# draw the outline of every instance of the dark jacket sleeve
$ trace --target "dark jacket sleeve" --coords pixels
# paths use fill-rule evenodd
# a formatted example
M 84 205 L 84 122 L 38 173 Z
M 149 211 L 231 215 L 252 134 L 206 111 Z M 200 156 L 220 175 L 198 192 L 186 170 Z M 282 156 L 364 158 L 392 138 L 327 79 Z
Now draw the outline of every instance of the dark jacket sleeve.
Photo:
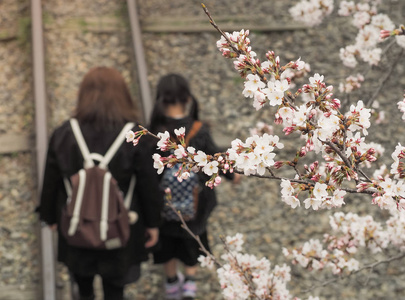
M 52 146 L 54 142 L 55 138 L 55 132 L 51 138 L 49 144 L 47 154 L 44 174 L 41 195 L 39 211 L 40 215 L 40 219 L 50 225 L 57 223 L 59 213 L 57 200 L 60 187 L 63 183 L 63 179 L 57 160 L 56 153 Z
M 136 194 L 141 208 L 144 214 L 144 220 L 145 226 L 150 228 L 157 227 L 161 224 L 161 211 L 163 204 L 163 193 L 159 186 L 159 181 L 157 171 L 153 166 L 153 149 L 151 146 L 151 140 L 148 141 L 148 137 L 142 137 L 146 139 L 142 145 L 142 141 L 135 147 L 139 147 L 138 152 L 139 157 L 136 161 L 136 176 L 137 180 L 136 187 Z

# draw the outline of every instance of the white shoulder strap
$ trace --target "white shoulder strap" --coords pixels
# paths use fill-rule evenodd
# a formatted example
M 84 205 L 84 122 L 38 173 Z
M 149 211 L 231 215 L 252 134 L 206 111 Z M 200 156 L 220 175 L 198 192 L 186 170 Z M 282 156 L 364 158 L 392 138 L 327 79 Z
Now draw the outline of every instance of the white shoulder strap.
M 89 168 L 94 166 L 94 162 L 91 158 L 89 150 L 83 136 L 78 122 L 77 119 L 72 118 L 71 120 L 70 118 L 70 123 L 75 137 L 80 149 L 84 159 L 84 166 L 85 168 Z
M 99 167 L 103 169 L 106 169 L 109 163 L 121 145 L 124 141 L 127 133 L 130 130 L 134 127 L 134 123 L 131 122 L 126 124 L 111 146 L 108 150 L 104 157 L 100 162 Z
M 130 184 L 126 195 L 124 200 L 124 204 L 125 208 L 129 210 L 131 205 L 133 195 L 135 187 L 136 181 L 136 176 L 134 175 L 132 175 L 130 182 Z
M 111 146 L 103 158 L 100 154 L 94 153 L 90 153 L 90 152 L 82 134 L 79 124 L 77 120 L 73 118 L 69 120 L 76 139 L 84 159 L 84 167 L 89 168 L 94 166 L 93 158 L 100 161 L 99 167 L 106 170 L 109 163 L 125 139 L 126 133 L 134 127 L 134 123 L 131 122 L 126 124 Z

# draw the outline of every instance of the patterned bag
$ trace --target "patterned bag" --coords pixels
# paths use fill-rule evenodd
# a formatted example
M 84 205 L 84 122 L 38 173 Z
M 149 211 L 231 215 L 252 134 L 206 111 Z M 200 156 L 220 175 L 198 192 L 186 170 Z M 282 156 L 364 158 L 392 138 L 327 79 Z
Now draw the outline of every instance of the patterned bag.
M 178 180 L 176 175 L 179 171 L 182 165 L 180 163 L 170 168 L 166 168 L 161 182 L 163 189 L 170 188 L 172 197 L 171 201 L 175 209 L 180 212 L 185 221 L 195 219 L 198 205 L 199 183 L 198 173 L 190 172 L 190 177 L 181 181 Z M 169 205 L 165 205 L 163 209 L 163 218 L 168 221 L 180 221 L 178 216 Z M 201 121 L 195 121 L 192 126 L 189 133 L 185 136 L 185 144 L 188 145 L 188 143 L 191 139 L 198 132 L 202 125 Z

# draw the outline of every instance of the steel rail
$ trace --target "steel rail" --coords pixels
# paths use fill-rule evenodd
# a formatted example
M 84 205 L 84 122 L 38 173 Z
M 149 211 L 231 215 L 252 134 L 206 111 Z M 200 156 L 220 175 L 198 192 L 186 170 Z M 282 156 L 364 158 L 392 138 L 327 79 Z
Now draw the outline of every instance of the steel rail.
M 35 115 L 36 141 L 37 186 L 38 195 L 41 188 L 46 156 L 46 150 L 48 142 L 47 129 L 47 114 L 45 76 L 44 45 L 41 0 L 31 0 L 32 34 L 33 83 L 34 87 Z M 53 238 L 51 229 L 47 226 L 41 226 L 41 233 L 42 270 L 42 291 L 43 295 L 42 299 L 47 300 L 54 300 L 56 296 L 55 285 L 55 270 L 53 244 Z
M 150 116 L 152 111 L 153 105 L 149 84 L 147 78 L 147 69 L 142 40 L 142 36 L 136 3 L 136 0 L 127 0 L 127 5 L 129 16 L 132 36 L 132 40 L 135 58 L 137 70 L 137 77 L 139 78 L 139 82 L 141 93 L 141 104 L 142 102 L 144 120 L 145 124 L 149 123 Z

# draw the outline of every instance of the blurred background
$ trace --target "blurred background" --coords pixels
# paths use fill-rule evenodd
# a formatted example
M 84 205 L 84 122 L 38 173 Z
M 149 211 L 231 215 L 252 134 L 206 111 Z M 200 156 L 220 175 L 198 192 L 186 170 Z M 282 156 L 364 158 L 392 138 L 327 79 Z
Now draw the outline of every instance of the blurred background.
M 41 159 L 49 133 L 70 115 L 76 103 L 77 90 L 83 76 L 91 67 L 103 65 L 116 68 L 125 76 L 141 114 L 142 124 L 148 120 L 143 114 L 154 99 L 155 84 L 161 76 L 171 72 L 181 73 L 190 81 L 191 88 L 200 103 L 201 119 L 209 123 L 217 144 L 226 149 L 234 138 L 244 139 L 250 135 L 250 129 L 260 121 L 274 125 L 270 109 L 255 112 L 250 100 L 243 97 L 243 80 L 234 69 L 232 61 L 222 57 L 215 44 L 220 36 L 211 26 L 198 0 L 160 0 L 134 1 L 112 0 L 46 0 L 40 1 L 0 0 L 0 300 L 43 299 L 44 274 L 43 243 L 43 231 L 34 212 L 38 202 L 38 184 L 41 180 Z M 336 10 L 320 27 L 310 28 L 292 20 L 287 10 L 299 1 L 255 0 L 206 0 L 205 4 L 220 27 L 226 31 L 249 29 L 252 48 L 263 61 L 268 50 L 272 50 L 280 57 L 282 64 L 300 58 L 311 65 L 311 73 L 323 74 L 327 83 L 335 86 L 336 97 L 354 102 L 370 98 L 379 87 L 382 75 L 389 71 L 391 76 L 376 98 L 385 114 L 385 121 L 369 130 L 369 139 L 383 144 L 387 152 L 382 161 L 388 162 L 396 144 L 404 139 L 404 127 L 395 104 L 402 99 L 405 82 L 403 57 L 394 65 L 388 60 L 383 60 L 379 66 L 367 70 L 366 82 L 360 90 L 350 96 L 340 95 L 336 87 L 347 75 L 356 73 L 344 67 L 339 58 L 339 48 L 353 43 L 357 29 L 345 18 L 337 17 Z M 256 178 L 245 178 L 238 187 L 224 181 L 217 189 L 219 203 L 211 218 L 209 230 L 212 249 L 215 255 L 222 253 L 221 235 L 245 234 L 246 252 L 269 258 L 273 265 L 287 262 L 281 252 L 283 247 L 292 247 L 312 238 L 320 238 L 329 229 L 328 220 L 331 211 L 306 211 L 303 207 L 293 210 L 280 201 L 278 183 Z M 405 268 L 400 264 L 378 266 L 375 271 L 337 282 L 310 293 L 327 299 L 405 299 Z M 126 293 L 127 299 L 162 299 L 162 270 L 150 262 L 143 266 L 143 275 L 138 283 L 128 286 Z M 316 282 L 328 278 L 328 274 L 310 274 L 293 265 L 290 288 L 293 294 L 304 299 L 308 297 L 303 291 Z M 219 285 L 214 271 L 204 270 L 198 274 L 199 299 L 222 299 Z M 382 220 L 387 216 L 377 208 L 370 205 L 371 198 L 349 197 L 344 211 L 354 210 L 361 214 L 369 213 Z M 64 267 L 55 263 L 55 299 L 71 300 L 69 279 Z M 380 5 L 381 12 L 388 14 L 397 26 L 404 22 L 405 2 L 397 0 L 388 0 Z M 296 152 L 297 136 L 281 137 L 286 146 L 280 160 Z M 34 7 L 41 7 L 40 17 L 43 43 L 33 35 Z M 43 74 L 36 72 L 35 45 L 43 46 Z M 135 35 L 130 13 L 136 14 L 141 35 Z M 391 47 L 386 56 L 393 59 L 402 53 L 399 47 Z M 371 263 L 377 258 L 365 252 L 363 257 Z M 44 95 L 38 94 L 37 82 L 44 87 Z M 143 50 L 143 63 L 139 55 L 139 49 Z M 38 146 L 38 137 L 43 137 Z M 276 127 L 275 133 L 282 135 Z M 42 114 L 39 105 L 43 106 Z

